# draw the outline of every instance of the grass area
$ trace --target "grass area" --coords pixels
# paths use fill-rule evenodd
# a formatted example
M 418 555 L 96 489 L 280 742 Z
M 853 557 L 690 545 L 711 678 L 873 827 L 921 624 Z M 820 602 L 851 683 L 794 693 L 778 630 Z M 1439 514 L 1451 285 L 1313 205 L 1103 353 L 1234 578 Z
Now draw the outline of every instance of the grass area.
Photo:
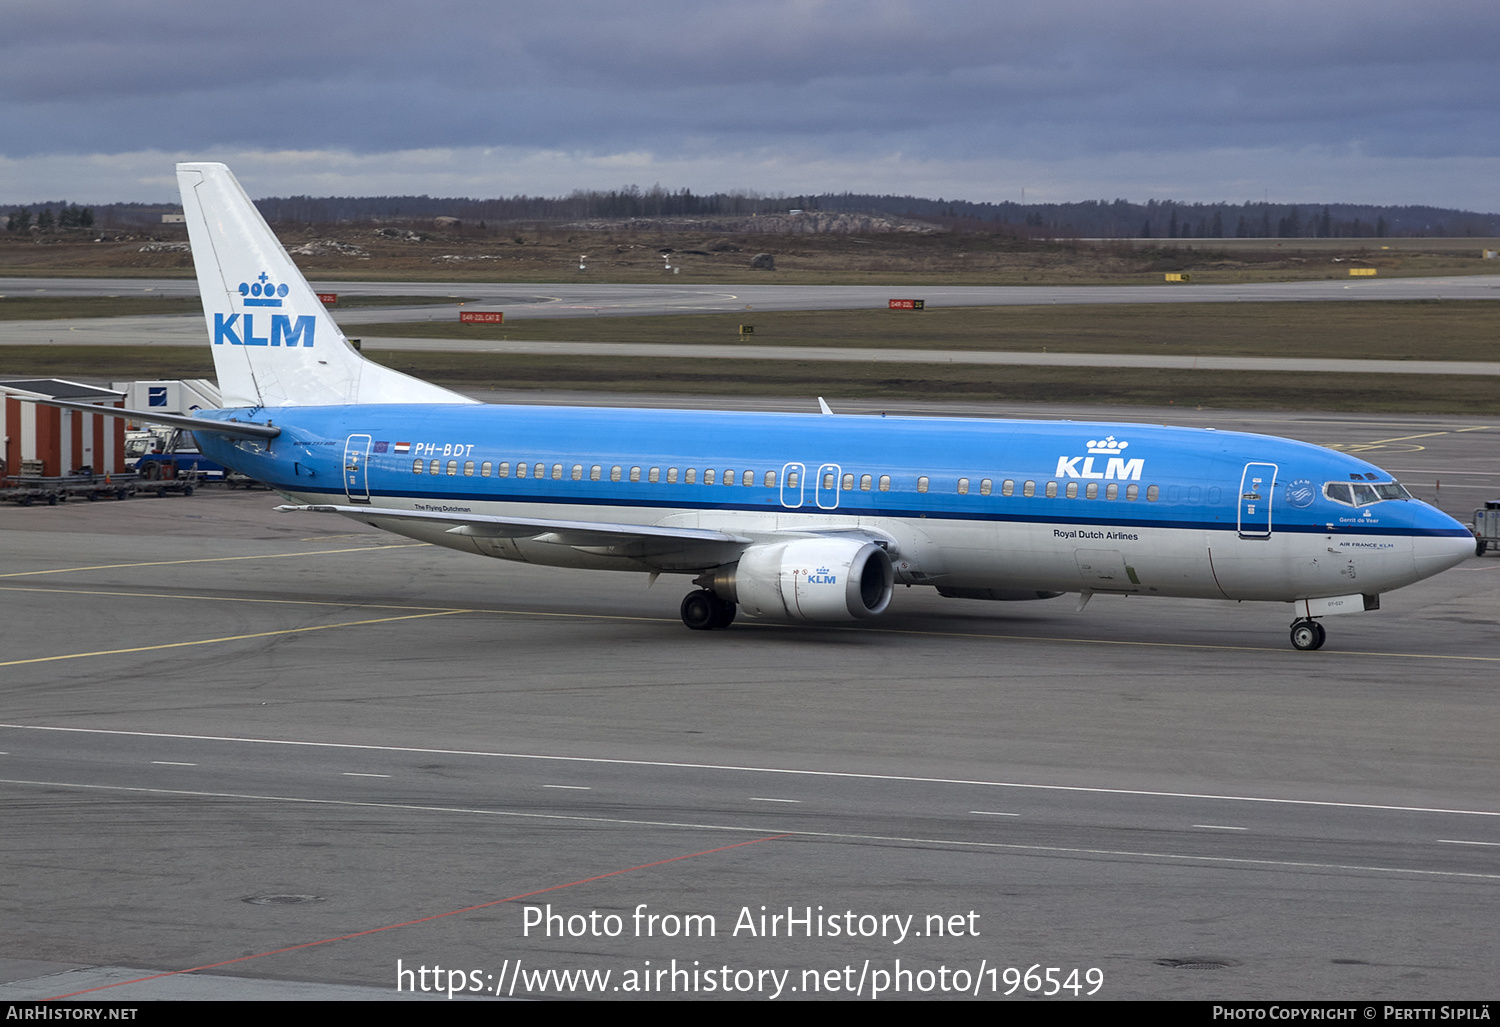
M 0 321 L 13 320 L 40 320 L 170 314 L 202 313 L 202 306 L 198 298 L 140 297 L 32 297 L 2 296 L 0 300 Z
M 1350 266 L 1375 267 L 1382 278 L 1500 273 L 1496 261 L 1481 258 L 1494 239 L 1332 239 L 1044 241 L 983 232 L 879 233 L 848 235 L 741 234 L 617 225 L 596 229 L 541 225 L 432 233 L 420 243 L 381 237 L 373 224 L 276 226 L 288 248 L 323 239 L 359 246 L 367 255 L 296 256 L 297 263 L 309 277 L 374 281 L 463 281 L 541 284 L 565 281 L 737 285 L 755 281 L 794 284 L 879 284 L 904 290 L 929 285 L 1090 284 L 1161 284 L 1164 272 L 1188 272 L 1197 284 L 1347 279 Z M 57 238 L 44 245 L 0 234 L 0 276 L 191 276 L 191 255 L 182 251 L 141 253 L 146 237 L 115 236 L 102 242 Z M 156 226 L 148 237 L 179 242 L 187 237 L 179 227 Z M 775 271 L 751 270 L 750 259 L 760 252 L 774 256 Z M 664 273 L 662 251 L 667 249 L 677 273 Z M 580 254 L 587 254 L 587 271 L 578 271 Z
M 1116 304 L 939 308 L 912 313 L 882 310 L 739 312 L 729 314 L 623 317 L 518 319 L 504 325 L 462 324 L 452 321 L 364 324 L 349 329 L 365 340 L 383 337 L 689 344 L 738 344 L 740 323 L 754 324 L 755 334 L 743 342 L 763 345 L 1098 353 L 1500 361 L 1500 304 L 1484 301 Z
M 457 389 L 519 389 L 775 396 L 797 395 L 871 399 L 972 399 L 985 401 L 1383 412 L 1410 412 L 1500 415 L 1500 389 L 1492 376 L 1374 374 L 1332 375 L 1309 373 L 1067 368 L 936 364 L 862 364 L 813 361 L 735 361 L 617 357 L 554 357 L 529 355 L 376 350 L 367 356 L 417 377 Z M 209 347 L 0 346 L 0 377 L 57 377 L 102 380 L 214 377 Z
M 55 297 L 0 296 L 0 320 L 41 320 L 188 313 L 202 314 L 202 304 L 198 298 L 143 297 L 139 296 Z M 401 295 L 367 296 L 345 295 L 331 310 L 343 309 L 473 302 L 473 297 L 440 297 Z

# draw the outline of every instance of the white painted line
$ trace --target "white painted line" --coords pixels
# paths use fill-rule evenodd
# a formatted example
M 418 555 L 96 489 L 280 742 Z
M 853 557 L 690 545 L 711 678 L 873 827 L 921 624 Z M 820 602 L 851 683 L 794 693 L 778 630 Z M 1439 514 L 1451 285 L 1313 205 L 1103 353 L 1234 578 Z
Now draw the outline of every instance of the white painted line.
M 1021 815 L 1017 813 L 977 810 L 972 810 L 968 812 L 972 815 L 998 816 L 1013 817 L 1017 817 Z
M 544 784 L 542 787 L 546 788 L 572 790 L 591 790 L 591 786 L 574 786 L 554 784 Z
M 1500 842 L 1463 840 L 1447 839 L 1437 839 L 1439 843 L 1482 846 L 1495 847 L 1500 847 Z
M 790 830 L 785 832 L 787 837 L 863 842 L 961 846 L 978 850 L 1022 852 L 1065 857 L 1093 857 L 1102 856 L 1230 866 L 1277 867 L 1323 871 L 1331 870 L 1409 875 L 1424 877 L 1500 881 L 1500 874 L 1402 867 L 1328 863 L 1141 851 L 971 841 L 963 839 L 853 834 L 845 832 Z M 724 831 L 735 833 L 765 833 L 764 826 L 647 820 L 594 816 L 530 813 L 502 810 L 237 793 L 87 784 L 70 782 L 0 779 L 0 785 L 74 789 L 84 791 L 164 795 L 278 802 L 299 805 L 393 810 L 529 820 Z
M 1463 809 L 1276 797 L 1063 785 L 819 770 L 551 755 L 475 750 L 461 750 L 259 738 L 240 736 L 215 736 L 26 724 L 0 723 L 0 728 L 100 735 L 206 741 L 426 755 L 460 756 L 616 766 L 708 770 L 835 779 L 957 785 L 1071 793 L 1204 800 L 1345 809 L 1500 817 L 1500 810 Z
M 1244 827 L 1206 824 L 1193 824 L 1192 827 L 1196 828 L 1214 830 L 1239 831 L 1244 831 L 1248 829 Z
M 384 774 L 348 772 L 344 772 L 342 776 L 349 776 L 373 778 L 389 778 L 393 775 Z
M 749 796 L 749 801 L 758 801 L 799 804 L 802 803 L 802 800 L 798 800 L 783 798 Z
M 197 766 L 198 764 L 194 763 L 167 761 L 152 761 L 152 765 L 178 766 L 189 767 Z

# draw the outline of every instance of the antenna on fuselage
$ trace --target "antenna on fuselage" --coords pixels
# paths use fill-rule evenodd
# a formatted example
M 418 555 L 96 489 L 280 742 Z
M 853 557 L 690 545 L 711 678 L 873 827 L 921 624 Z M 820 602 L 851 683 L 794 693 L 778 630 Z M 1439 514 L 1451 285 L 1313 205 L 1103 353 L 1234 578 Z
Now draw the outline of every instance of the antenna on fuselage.
M 824 415 L 832 416 L 833 412 L 822 396 L 818 397 L 818 401 L 821 413 Z

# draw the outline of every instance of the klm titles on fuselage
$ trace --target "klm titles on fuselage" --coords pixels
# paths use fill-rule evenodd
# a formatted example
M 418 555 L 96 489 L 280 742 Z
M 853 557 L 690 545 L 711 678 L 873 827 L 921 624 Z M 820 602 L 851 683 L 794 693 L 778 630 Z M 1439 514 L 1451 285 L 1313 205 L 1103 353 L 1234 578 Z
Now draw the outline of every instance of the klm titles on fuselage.
M 314 344 L 315 318 L 309 315 L 298 316 L 295 320 L 284 314 L 271 314 L 269 334 L 260 336 L 255 335 L 254 314 L 248 312 L 243 314 L 215 314 L 213 344 L 220 345 L 227 343 L 233 345 L 312 348 Z M 245 307 L 280 307 L 289 290 L 286 284 L 272 284 L 267 274 L 263 271 L 255 282 L 241 282 L 238 289 Z M 242 315 L 244 323 L 236 325 Z

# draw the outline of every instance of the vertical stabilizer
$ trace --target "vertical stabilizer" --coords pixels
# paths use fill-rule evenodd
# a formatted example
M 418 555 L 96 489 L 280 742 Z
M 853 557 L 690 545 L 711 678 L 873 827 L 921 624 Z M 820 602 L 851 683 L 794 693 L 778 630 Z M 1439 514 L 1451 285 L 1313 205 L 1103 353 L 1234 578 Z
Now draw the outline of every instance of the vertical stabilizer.
M 267 407 L 385 403 L 471 403 L 471 399 L 366 360 L 353 349 L 228 168 L 218 163 L 178 163 L 177 174 L 219 384 L 226 407 Z

